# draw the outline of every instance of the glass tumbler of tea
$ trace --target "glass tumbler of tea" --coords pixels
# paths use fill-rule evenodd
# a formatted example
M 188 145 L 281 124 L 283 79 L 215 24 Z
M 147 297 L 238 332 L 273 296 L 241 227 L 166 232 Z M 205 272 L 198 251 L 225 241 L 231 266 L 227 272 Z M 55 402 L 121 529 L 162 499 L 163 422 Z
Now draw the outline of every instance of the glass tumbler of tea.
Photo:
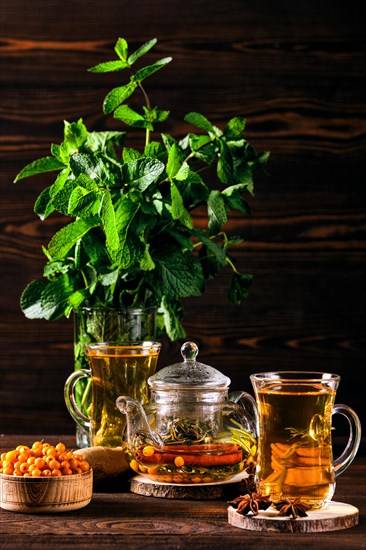
M 70 414 L 78 425 L 90 432 L 92 445 L 110 447 L 116 447 L 121 445 L 121 438 L 125 423 L 116 406 L 116 398 L 123 393 L 132 397 L 144 405 L 149 399 L 147 379 L 155 373 L 161 346 L 159 342 L 141 341 L 124 343 L 93 343 L 85 346 L 90 369 L 78 369 L 69 376 L 65 383 L 64 392 L 65 403 Z M 76 403 L 75 392 L 77 382 L 84 378 L 91 380 L 92 396 L 88 417 L 81 411 Z
M 314 372 L 283 371 L 253 374 L 250 378 L 255 392 L 259 426 L 258 451 L 256 474 L 259 492 L 269 495 L 273 502 L 288 498 L 301 497 L 301 502 L 313 509 L 321 508 L 332 499 L 335 489 L 335 478 L 349 466 L 356 454 L 360 443 L 361 427 L 357 414 L 348 406 L 341 404 L 335 404 L 335 396 L 341 377 L 335 374 Z M 339 413 L 349 421 L 350 432 L 347 445 L 340 457 L 333 461 L 332 444 L 332 415 Z

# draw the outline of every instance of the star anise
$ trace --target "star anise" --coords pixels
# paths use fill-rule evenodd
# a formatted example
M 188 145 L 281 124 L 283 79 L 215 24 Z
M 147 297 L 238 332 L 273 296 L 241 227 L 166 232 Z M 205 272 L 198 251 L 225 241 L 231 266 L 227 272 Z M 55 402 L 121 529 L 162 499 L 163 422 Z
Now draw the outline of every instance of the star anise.
M 260 510 L 266 510 L 272 503 L 268 496 L 253 492 L 238 497 L 227 503 L 234 505 L 234 508 L 237 504 L 237 512 L 243 515 L 247 515 L 251 511 L 253 515 L 257 515 Z
M 307 517 L 306 509 L 308 511 L 310 507 L 303 503 L 301 503 L 301 496 L 293 499 L 287 498 L 284 499 L 275 503 L 274 502 L 274 506 L 279 512 L 279 516 L 291 516 L 295 519 L 299 517 Z
M 244 495 L 249 493 L 253 493 L 257 492 L 257 485 L 255 481 L 256 463 L 252 462 L 244 471 L 248 476 L 244 478 L 238 483 L 238 490 L 240 495 Z

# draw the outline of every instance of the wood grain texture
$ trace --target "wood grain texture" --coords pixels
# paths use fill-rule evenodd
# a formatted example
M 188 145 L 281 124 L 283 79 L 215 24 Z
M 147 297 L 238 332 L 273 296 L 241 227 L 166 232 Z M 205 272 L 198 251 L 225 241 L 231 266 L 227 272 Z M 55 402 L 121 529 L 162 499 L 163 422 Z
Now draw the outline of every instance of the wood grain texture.
M 106 93 L 116 84 L 115 75 L 88 74 L 87 68 L 108 58 L 118 36 L 125 36 L 134 48 L 155 35 L 159 39 L 150 59 L 173 55 L 173 62 L 151 79 L 149 90 L 153 102 L 173 113 L 162 129 L 179 137 L 190 129 L 183 119 L 188 111 L 200 111 L 220 127 L 235 114 L 247 117 L 247 138 L 259 150 L 270 150 L 269 176 L 257 178 L 251 218 L 234 217 L 227 228 L 231 234 L 242 234 L 246 242 L 233 253 L 239 268 L 255 276 L 249 299 L 240 306 L 230 306 L 225 298 L 229 272 L 208 283 L 204 298 L 184 301 L 187 337 L 199 343 L 201 360 L 225 372 L 232 379 L 232 388 L 249 390 L 249 374 L 270 369 L 326 370 L 340 373 L 342 379 L 337 399 L 354 407 L 365 421 L 362 372 L 365 361 L 366 190 L 364 171 L 366 127 L 365 118 L 364 3 L 359 0 L 344 2 L 272 0 L 187 1 L 163 0 L 46 1 L 4 0 L 0 14 L 1 54 L 0 151 L 1 167 L 0 236 L 0 433 L 43 432 L 73 433 L 74 427 L 63 402 L 63 384 L 72 369 L 72 319 L 52 322 L 26 320 L 18 307 L 20 294 L 29 281 L 41 276 L 45 258 L 41 250 L 65 219 L 55 215 L 41 223 L 33 212 L 34 200 L 53 176 L 44 175 L 12 184 L 14 177 L 25 164 L 49 153 L 50 144 L 62 141 L 62 121 L 83 118 L 89 129 L 117 129 L 120 123 L 103 115 L 101 105 Z M 164 342 L 159 367 L 180 359 L 180 342 Z M 127 128 L 129 146 L 141 147 L 141 132 Z M 196 212 L 196 222 L 204 224 L 203 214 Z

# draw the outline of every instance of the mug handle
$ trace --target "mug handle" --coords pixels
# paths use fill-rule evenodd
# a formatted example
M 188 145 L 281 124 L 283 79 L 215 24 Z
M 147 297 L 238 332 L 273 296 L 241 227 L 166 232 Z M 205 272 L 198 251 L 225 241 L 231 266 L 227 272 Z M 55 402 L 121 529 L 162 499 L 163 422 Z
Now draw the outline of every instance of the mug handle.
M 347 418 L 348 422 L 349 422 L 350 432 L 346 447 L 341 455 L 334 462 L 334 468 L 336 477 L 343 473 L 348 467 L 354 459 L 360 444 L 361 436 L 361 423 L 355 411 L 346 405 L 340 404 L 334 404 L 332 415 L 336 414 L 340 414 Z
M 88 432 L 91 428 L 91 422 L 90 418 L 83 414 L 79 408 L 76 402 L 75 395 L 75 387 L 78 381 L 84 378 L 91 378 L 91 371 L 86 369 L 78 369 L 71 374 L 67 379 L 65 383 L 64 390 L 64 398 L 66 406 L 70 414 L 76 423 L 82 428 Z

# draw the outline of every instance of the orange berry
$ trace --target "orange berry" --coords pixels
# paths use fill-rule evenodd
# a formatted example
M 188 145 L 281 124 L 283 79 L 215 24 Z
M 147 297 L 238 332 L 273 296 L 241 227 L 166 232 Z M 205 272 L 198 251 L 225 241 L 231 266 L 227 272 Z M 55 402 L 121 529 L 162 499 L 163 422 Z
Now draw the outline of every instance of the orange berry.
M 89 471 L 90 467 L 89 463 L 85 460 L 84 460 L 80 462 L 79 467 L 82 471 L 83 472 Z
M 42 477 L 50 477 L 52 474 L 51 470 L 49 469 L 43 469 L 41 473 Z
M 75 458 L 71 458 L 69 462 L 70 466 L 71 469 L 75 469 L 75 468 L 79 467 L 79 460 L 78 460 Z
M 27 463 L 30 465 L 34 464 L 36 459 L 36 457 L 32 456 L 31 456 L 27 459 Z
M 175 465 L 178 467 L 182 467 L 184 464 L 184 458 L 180 456 L 177 456 L 174 460 Z
M 22 464 L 21 462 L 20 468 L 19 468 L 22 473 L 24 473 L 28 472 L 28 470 L 29 466 L 27 462 L 23 462 Z
M 68 460 L 65 460 L 61 462 L 60 465 L 62 469 L 68 468 L 67 469 L 71 468 L 70 467 L 70 464 Z
M 154 446 L 148 445 L 143 448 L 142 452 L 144 456 L 148 457 L 152 456 L 155 452 Z
M 8 465 L 3 468 L 3 473 L 6 475 L 13 475 L 14 469 L 13 465 L 11 464 Z
M 57 469 L 61 469 L 60 468 L 61 465 L 59 461 L 54 458 L 53 458 L 49 461 L 48 465 L 51 470 Z
M 61 471 L 62 475 L 72 475 L 73 472 L 72 471 L 70 468 L 63 468 Z
M 66 446 L 62 443 L 61 442 L 57 444 L 55 448 L 58 453 L 62 453 L 66 452 Z
M 37 468 L 34 468 L 31 473 L 32 477 L 37 477 L 41 476 L 41 470 Z
M 46 463 L 44 459 L 41 457 L 36 458 L 36 459 L 34 464 L 41 470 L 45 467 Z
M 54 469 L 53 471 L 52 469 L 51 475 L 54 477 L 62 476 L 62 472 L 58 469 Z
M 6 461 L 10 463 L 14 463 L 17 462 L 19 453 L 20 452 L 16 450 L 12 450 L 8 452 L 7 452 L 5 457 Z

